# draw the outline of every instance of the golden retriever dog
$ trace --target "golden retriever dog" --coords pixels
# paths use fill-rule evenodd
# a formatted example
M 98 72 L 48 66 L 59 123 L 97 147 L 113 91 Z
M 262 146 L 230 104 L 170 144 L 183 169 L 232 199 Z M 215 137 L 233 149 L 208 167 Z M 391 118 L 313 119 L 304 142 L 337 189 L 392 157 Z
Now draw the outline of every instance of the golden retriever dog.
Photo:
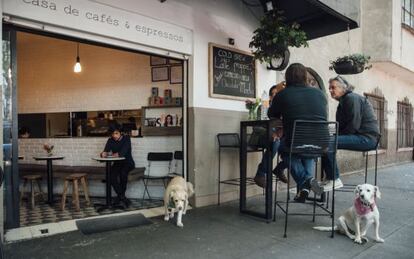
M 177 212 L 177 221 L 176 223 L 178 227 L 183 227 L 182 219 L 182 215 L 186 214 L 188 203 L 188 198 L 194 194 L 193 186 L 190 182 L 186 182 L 184 178 L 180 176 L 177 176 L 172 179 L 168 185 L 164 194 L 164 201 L 165 213 L 164 220 L 168 221 L 169 219 L 174 217 L 174 213 Z
M 371 224 L 373 223 L 375 227 L 375 241 L 378 242 L 383 243 L 384 239 L 380 238 L 379 234 L 380 216 L 379 211 L 376 204 L 376 200 L 381 198 L 381 194 L 378 187 L 370 184 L 362 184 L 357 186 L 354 191 L 355 195 L 354 204 L 349 208 L 338 218 L 338 222 L 335 227 L 338 232 L 346 235 L 355 242 L 361 244 L 365 241 L 369 241 L 366 237 L 366 233 Z M 331 231 L 331 227 L 314 227 L 314 229 L 322 231 Z

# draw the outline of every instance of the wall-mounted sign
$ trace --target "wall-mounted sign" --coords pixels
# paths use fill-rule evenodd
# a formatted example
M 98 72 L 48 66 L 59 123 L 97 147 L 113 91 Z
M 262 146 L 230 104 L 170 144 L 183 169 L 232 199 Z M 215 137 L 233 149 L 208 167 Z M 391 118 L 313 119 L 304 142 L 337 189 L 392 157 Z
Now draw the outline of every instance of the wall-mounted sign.
M 210 97 L 230 99 L 245 100 L 248 98 L 256 98 L 256 70 L 255 61 L 252 54 L 247 52 L 211 43 L 209 43 L 209 89 Z
M 132 12 L 122 9 L 122 2 L 112 6 L 95 1 L 77 0 L 47 0 L 43 1 L 37 0 L 3 0 L 3 13 L 12 17 L 16 17 L 39 22 L 44 23 L 46 28 L 49 25 L 57 26 L 110 37 L 154 47 L 170 50 L 180 53 L 192 55 L 192 30 L 154 19 Z

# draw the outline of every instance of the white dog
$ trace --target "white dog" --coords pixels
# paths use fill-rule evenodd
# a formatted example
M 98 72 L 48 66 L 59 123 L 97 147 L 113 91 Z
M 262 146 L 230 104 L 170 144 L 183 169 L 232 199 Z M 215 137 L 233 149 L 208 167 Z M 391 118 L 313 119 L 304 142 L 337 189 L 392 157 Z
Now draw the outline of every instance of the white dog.
M 164 195 L 164 199 L 165 215 L 164 220 L 167 221 L 174 216 L 175 211 L 177 211 L 177 226 L 183 227 L 182 220 L 182 215 L 186 214 L 188 203 L 188 198 L 192 196 L 194 192 L 193 186 L 190 182 L 186 182 L 184 178 L 180 176 L 175 176 L 170 182 L 167 187 Z
M 363 240 L 368 241 L 365 235 L 371 224 L 374 223 L 375 227 L 375 242 L 384 242 L 384 239 L 380 238 L 379 233 L 379 227 L 380 223 L 379 221 L 380 215 L 376 203 L 376 198 L 381 199 L 381 194 L 378 187 L 368 184 L 362 184 L 357 186 L 354 192 L 355 194 L 355 198 L 353 206 L 347 209 L 338 219 L 338 223 L 335 227 L 336 230 L 343 234 L 345 234 L 356 243 L 362 244 Z M 314 227 L 314 229 L 322 231 L 330 231 L 332 227 Z

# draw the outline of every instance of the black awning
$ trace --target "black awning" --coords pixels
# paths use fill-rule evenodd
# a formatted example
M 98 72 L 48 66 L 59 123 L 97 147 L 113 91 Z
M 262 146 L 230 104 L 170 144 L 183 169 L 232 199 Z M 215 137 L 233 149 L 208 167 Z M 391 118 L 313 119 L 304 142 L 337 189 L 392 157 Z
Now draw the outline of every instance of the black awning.
M 353 29 L 358 27 L 358 23 L 353 20 L 336 11 L 320 1 L 316 0 L 260 0 L 264 10 L 267 10 L 266 3 L 270 1 L 277 10 L 283 11 L 283 16 L 286 17 L 286 22 L 289 23 L 297 22 L 301 25 L 301 29 L 307 33 L 308 40 L 310 40 L 329 35 L 345 31 L 348 29 Z

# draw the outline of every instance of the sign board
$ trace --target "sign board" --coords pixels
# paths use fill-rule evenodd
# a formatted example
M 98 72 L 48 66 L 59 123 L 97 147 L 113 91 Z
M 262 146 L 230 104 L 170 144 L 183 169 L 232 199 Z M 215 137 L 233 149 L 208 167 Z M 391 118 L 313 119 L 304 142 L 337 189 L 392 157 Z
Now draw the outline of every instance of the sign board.
M 49 25 L 61 27 L 123 40 L 144 45 L 191 55 L 192 53 L 192 31 L 189 29 L 141 15 L 132 10 L 122 9 L 122 1 L 113 5 L 104 4 L 96 1 L 82 0 L 3 0 L 3 14 L 42 23 L 47 27 Z
M 256 98 L 257 95 L 256 90 L 256 71 L 255 60 L 252 54 L 239 50 L 211 43 L 209 43 L 209 89 L 210 97 L 230 99 L 243 100 L 250 98 Z

